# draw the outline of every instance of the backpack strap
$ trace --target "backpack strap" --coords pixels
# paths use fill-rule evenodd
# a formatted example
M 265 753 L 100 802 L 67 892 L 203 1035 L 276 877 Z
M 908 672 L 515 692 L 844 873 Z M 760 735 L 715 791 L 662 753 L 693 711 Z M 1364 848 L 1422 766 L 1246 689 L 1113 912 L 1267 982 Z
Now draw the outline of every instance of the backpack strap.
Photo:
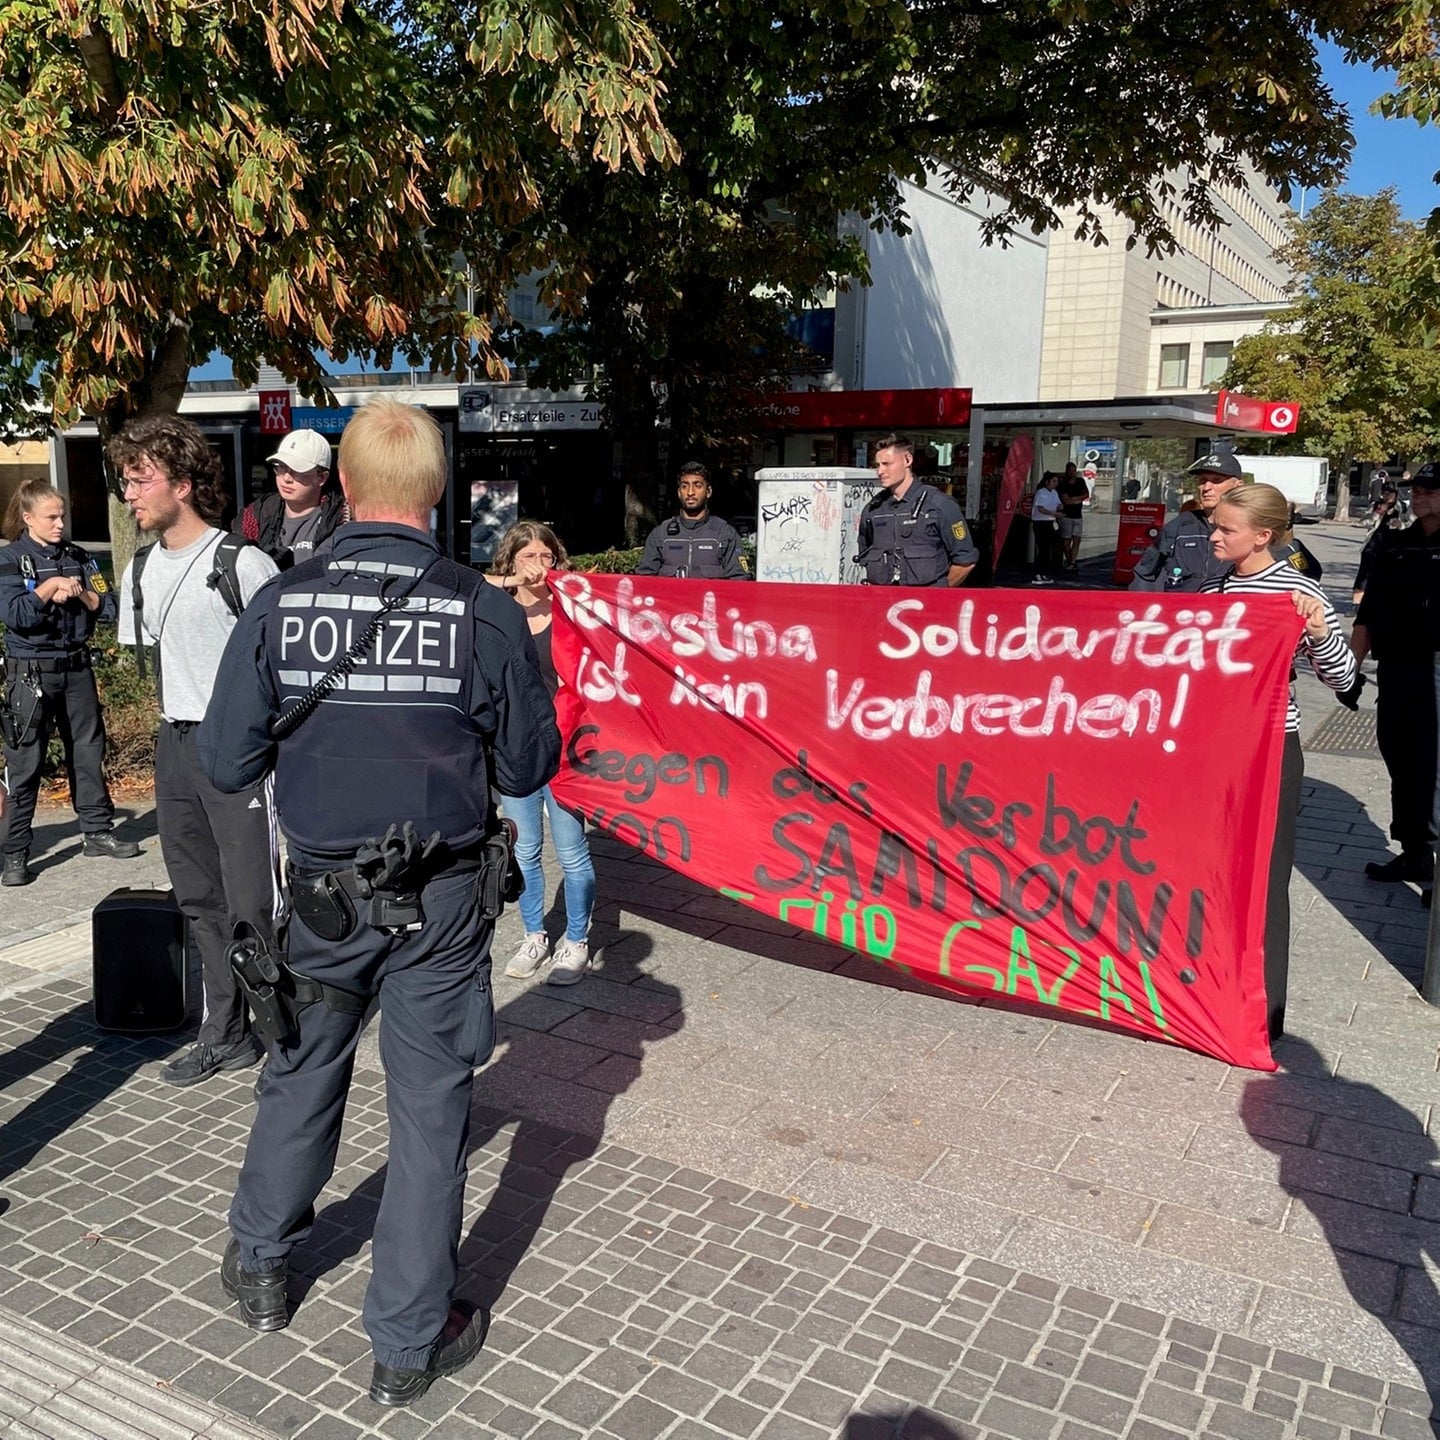
M 216 546 L 212 570 L 206 582 L 207 586 L 219 594 L 234 618 L 238 619 L 243 612 L 245 605 L 238 574 L 238 556 L 250 544 L 244 536 L 232 534 L 224 534 Z
M 153 548 L 152 544 L 137 549 L 132 558 L 132 576 L 131 597 L 133 613 L 134 649 L 138 675 L 143 680 L 146 676 L 146 646 L 143 639 L 143 600 L 142 577 L 144 569 Z

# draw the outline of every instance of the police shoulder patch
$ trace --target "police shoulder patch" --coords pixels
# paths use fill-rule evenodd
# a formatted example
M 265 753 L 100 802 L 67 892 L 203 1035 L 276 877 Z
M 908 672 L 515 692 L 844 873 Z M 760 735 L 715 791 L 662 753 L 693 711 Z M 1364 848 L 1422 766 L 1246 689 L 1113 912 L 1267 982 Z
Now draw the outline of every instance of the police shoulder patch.
M 1303 552 L 1297 550 L 1288 557 L 1288 561 L 1289 565 L 1298 571 L 1303 572 L 1309 568 L 1307 560 Z
M 102 572 L 97 569 L 91 572 L 89 578 L 90 588 L 97 594 L 102 596 L 109 593 L 109 586 Z
M 963 521 L 957 521 L 952 524 L 952 534 L 954 539 L 963 541 L 966 537 L 966 528 Z

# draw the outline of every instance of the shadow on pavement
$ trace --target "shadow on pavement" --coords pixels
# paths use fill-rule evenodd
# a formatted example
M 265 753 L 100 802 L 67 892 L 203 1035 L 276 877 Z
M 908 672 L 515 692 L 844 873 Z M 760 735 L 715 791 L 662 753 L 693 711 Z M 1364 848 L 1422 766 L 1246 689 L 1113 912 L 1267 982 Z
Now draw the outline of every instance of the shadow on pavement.
M 840 1433 L 840 1440 L 968 1440 L 978 1432 L 961 1429 L 920 1408 L 906 1412 L 872 1415 L 850 1415 Z
M 514 1126 L 501 1172 L 491 1185 L 484 1209 L 460 1244 L 460 1295 L 488 1311 L 503 1294 L 515 1269 L 526 1256 L 567 1173 L 593 1156 L 603 1143 L 604 1118 L 614 1100 L 624 1093 L 642 1072 L 647 1029 L 673 1035 L 683 1027 L 682 996 L 677 989 L 647 976 L 643 994 L 669 1010 L 670 1018 L 657 1027 L 620 1022 L 609 1042 L 629 1046 L 629 1053 L 596 1050 L 597 1061 L 587 1073 L 587 1096 L 593 1096 L 594 1108 L 583 1120 L 586 1133 L 479 1103 L 472 1107 L 467 1156 L 503 1147 L 506 1128 Z M 317 1216 L 310 1239 L 301 1249 L 291 1283 L 292 1302 L 299 1304 L 315 1281 L 361 1250 L 371 1236 L 387 1172 L 384 1165 L 342 1200 L 329 1205 Z M 577 992 L 556 992 L 541 985 L 517 996 L 496 1010 L 497 1034 L 511 1038 L 504 1051 L 476 1077 L 479 1084 L 500 1096 L 527 1094 L 546 1078 L 525 1065 L 527 1040 L 543 1045 L 548 1037 L 524 1025 L 523 1017 L 537 1001 L 537 988 L 549 1000 Z M 625 979 L 615 960 L 606 960 L 606 979 Z
M 1415 916 L 1422 913 L 1418 887 L 1370 881 L 1364 876 L 1365 859 L 1343 860 L 1318 858 L 1307 850 L 1303 834 L 1297 847 L 1296 866 L 1332 907 L 1358 931 L 1396 970 L 1418 984 L 1424 956 L 1416 953 L 1414 942 L 1394 938 L 1393 927 L 1381 927 L 1393 933 L 1375 938 L 1375 908 L 1387 906 L 1393 896 Z M 1300 824 L 1305 825 L 1307 809 L 1321 810 L 1348 845 L 1365 850 L 1371 859 L 1383 862 L 1390 853 L 1388 837 L 1370 816 L 1364 804 L 1347 791 L 1325 781 L 1306 776 L 1302 793 Z M 1338 865 L 1354 865 L 1350 882 L 1340 886 L 1332 883 Z
M 876 987 L 925 995 L 965 1007 L 975 1007 L 1114 1034 L 1116 1027 L 1098 1018 L 998 993 L 977 983 L 973 993 L 960 993 L 890 968 L 866 955 L 728 899 L 612 836 L 592 837 L 591 848 L 599 885 L 595 914 L 597 925 L 613 930 L 623 910 L 702 941 L 714 935 L 717 915 L 726 914 L 723 943 L 732 950 L 787 967 L 838 974 Z M 624 868 L 644 865 L 666 873 L 665 886 L 655 888 L 625 877 Z M 1135 1034 L 1134 1039 L 1171 1048 L 1166 1040 Z M 701 906 L 693 913 L 681 908 L 691 903 Z M 663 897 L 651 903 L 650 892 Z
M 37 874 L 79 855 L 82 836 L 78 819 L 67 806 L 47 807 L 37 813 L 32 835 L 30 870 Z M 154 840 L 157 834 L 154 808 L 138 813 L 117 806 L 114 828 L 119 837 L 143 845 Z M 102 863 L 114 866 L 117 877 L 122 874 L 125 862 L 116 862 L 106 859 Z M 117 878 L 116 885 L 126 883 L 123 879 Z
M 24 1168 L 37 1153 L 72 1126 L 99 1103 L 120 1089 L 140 1067 L 170 1055 L 183 1043 L 178 1035 L 138 1036 L 107 1035 L 96 1028 L 89 1005 L 83 1003 L 52 1019 L 39 1033 L 0 1055 L 0 1098 L 15 1083 L 88 1046 L 64 1074 L 54 1079 L 42 1092 L 0 1124 L 0 1182 Z M 0 1192 L 0 1215 L 9 1207 L 9 1200 Z
M 1287 1035 L 1276 1044 L 1276 1056 L 1288 1076 L 1314 1077 L 1325 1089 L 1312 1100 L 1317 1113 L 1391 1133 L 1404 1153 L 1404 1170 L 1389 1170 L 1396 1182 L 1393 1193 L 1407 1209 L 1384 1209 L 1384 1170 L 1373 1164 L 1374 1186 L 1365 1203 L 1322 1192 L 1322 1187 L 1345 1189 L 1326 1173 L 1327 1162 L 1358 1172 L 1366 1162 L 1273 1136 L 1276 1093 L 1276 1077 L 1259 1076 L 1247 1081 L 1239 1112 L 1253 1141 L 1278 1156 L 1280 1186 L 1308 1209 L 1322 1231 L 1355 1304 L 1380 1320 L 1416 1367 L 1437 1415 L 1431 1430 L 1440 1435 L 1440 1293 L 1432 1274 L 1440 1268 L 1440 1225 L 1415 1211 L 1430 1200 L 1418 1178 L 1434 1173 L 1440 1150 L 1417 1115 L 1372 1084 L 1329 1074 L 1322 1055 L 1306 1041 Z M 1391 1280 L 1386 1264 L 1400 1267 L 1398 1280 Z

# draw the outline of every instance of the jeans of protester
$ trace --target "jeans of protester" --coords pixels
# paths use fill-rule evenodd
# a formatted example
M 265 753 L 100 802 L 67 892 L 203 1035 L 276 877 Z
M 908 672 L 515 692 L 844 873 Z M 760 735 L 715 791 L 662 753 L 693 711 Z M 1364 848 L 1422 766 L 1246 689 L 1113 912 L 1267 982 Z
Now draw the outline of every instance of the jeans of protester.
M 516 857 L 525 885 L 518 904 L 526 934 L 539 934 L 545 930 L 545 880 L 540 858 L 544 837 L 544 817 L 548 815 L 552 843 L 562 871 L 566 914 L 566 938 L 578 944 L 587 941 L 596 888 L 595 874 L 581 817 L 561 805 L 547 786 L 525 797 L 500 796 L 505 816 L 515 822 L 517 828 Z

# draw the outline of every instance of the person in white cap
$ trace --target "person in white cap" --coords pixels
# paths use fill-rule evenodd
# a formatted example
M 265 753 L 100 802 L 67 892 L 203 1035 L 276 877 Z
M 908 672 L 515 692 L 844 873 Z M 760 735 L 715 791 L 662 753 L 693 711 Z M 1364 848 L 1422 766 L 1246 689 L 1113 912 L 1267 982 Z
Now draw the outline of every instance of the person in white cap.
M 276 489 L 248 505 L 231 528 L 267 552 L 282 570 L 311 556 L 344 520 L 344 502 L 338 490 L 326 491 L 332 460 L 330 442 L 321 434 L 308 428 L 291 432 L 268 459 L 274 467 Z

